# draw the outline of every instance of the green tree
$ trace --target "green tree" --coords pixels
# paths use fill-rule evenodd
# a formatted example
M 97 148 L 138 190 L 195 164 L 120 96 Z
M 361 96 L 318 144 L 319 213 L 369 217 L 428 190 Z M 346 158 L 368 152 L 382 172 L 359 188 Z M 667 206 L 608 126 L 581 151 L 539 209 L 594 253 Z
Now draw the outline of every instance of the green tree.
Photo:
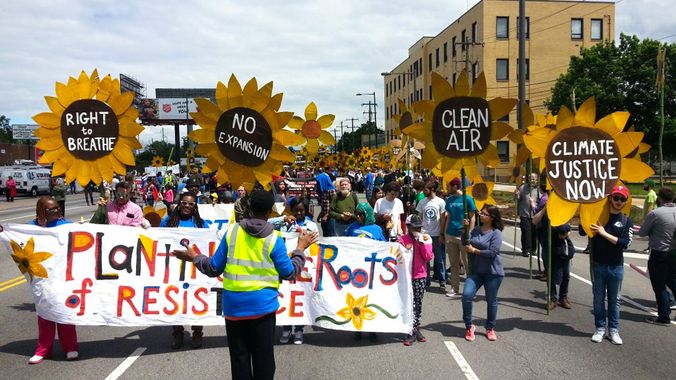
M 164 158 L 165 165 L 174 146 L 175 145 L 159 140 L 161 141 L 155 141 L 145 147 L 143 151 L 136 156 L 136 166 L 142 169 L 151 165 L 153 157 L 158 156 Z M 175 153 L 171 155 L 175 161 L 177 156 Z
M 10 119 L 8 118 L 4 115 L 0 115 L 0 142 L 5 143 L 11 143 L 13 142 L 11 125 L 10 124 Z
M 641 41 L 638 37 L 621 34 L 619 44 L 607 43 L 600 43 L 588 49 L 582 49 L 580 57 L 572 57 L 567 72 L 559 77 L 554 87 L 551 98 L 544 103 L 550 111 L 556 113 L 563 104 L 572 110 L 573 94 L 576 108 L 589 97 L 596 96 L 597 119 L 616 111 L 627 110 L 631 115 L 626 127 L 635 126 L 636 130 L 645 132 L 644 142 L 656 147 L 660 128 L 659 97 L 654 84 L 657 72 L 656 58 L 660 42 L 648 39 Z M 665 98 L 665 125 L 663 146 L 667 147 L 676 145 L 676 56 L 676 44 L 667 44 L 666 49 Z
M 358 149 L 362 147 L 361 140 L 361 135 L 368 135 L 368 134 L 381 136 L 385 133 L 381 130 L 378 130 L 374 122 L 365 122 L 357 129 L 353 132 L 348 132 L 343 135 L 337 142 L 337 146 L 338 150 L 343 150 L 347 152 L 351 152 Z M 377 141 L 372 141 L 371 146 L 375 147 Z

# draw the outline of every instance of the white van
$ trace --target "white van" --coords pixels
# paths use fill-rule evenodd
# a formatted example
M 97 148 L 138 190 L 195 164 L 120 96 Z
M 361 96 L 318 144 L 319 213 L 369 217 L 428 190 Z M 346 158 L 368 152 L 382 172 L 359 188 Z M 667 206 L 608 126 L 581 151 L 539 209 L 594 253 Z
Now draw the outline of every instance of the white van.
M 9 176 L 12 176 L 17 185 L 17 194 L 29 194 L 32 196 L 36 196 L 40 194 L 46 194 L 50 193 L 50 188 L 51 170 L 40 166 L 7 166 L 5 167 L 0 167 L 0 191 L 3 195 L 7 193 L 6 182 Z

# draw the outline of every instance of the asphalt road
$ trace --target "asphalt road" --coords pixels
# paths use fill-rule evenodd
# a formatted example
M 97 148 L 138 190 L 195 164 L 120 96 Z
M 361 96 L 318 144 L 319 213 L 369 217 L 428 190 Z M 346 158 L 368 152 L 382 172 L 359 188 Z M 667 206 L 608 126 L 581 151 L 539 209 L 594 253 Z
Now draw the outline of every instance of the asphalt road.
M 580 253 L 573 259 L 570 298 L 573 304 L 573 310 L 557 308 L 548 316 L 544 308 L 546 283 L 529 278 L 529 259 L 513 254 L 514 229 L 510 225 L 505 229 L 503 251 L 506 275 L 500 289 L 497 327 L 498 341 L 490 342 L 485 339 L 483 326 L 486 310 L 482 289 L 474 306 L 478 337 L 472 344 L 464 340 L 461 301 L 448 299 L 433 285 L 424 296 L 423 330 L 429 341 L 408 347 L 401 344 L 401 334 L 379 334 L 377 341 L 354 341 L 350 333 L 307 328 L 303 345 L 276 345 L 277 379 L 304 378 L 334 379 L 341 378 L 390 379 L 459 378 L 546 379 L 570 378 L 587 379 L 620 377 L 630 379 L 673 379 L 672 361 L 676 354 L 676 327 L 651 326 L 643 320 L 656 310 L 654 297 L 648 280 L 629 267 L 629 262 L 645 268 L 648 257 L 640 253 L 647 245 L 646 240 L 636 239 L 630 248 L 626 260 L 620 330 L 625 345 L 616 347 L 607 340 L 598 344 L 589 341 L 594 328 L 591 310 L 592 298 L 587 255 Z M 139 379 L 229 378 L 230 369 L 224 327 L 205 327 L 204 348 L 197 350 L 190 349 L 170 350 L 170 327 L 79 327 L 80 361 L 66 362 L 59 346 L 55 346 L 54 357 L 38 365 L 26 365 L 36 346 L 37 328 L 33 302 L 27 285 L 16 279 L 20 273 L 6 251 L 0 255 L 0 364 L 3 379 Z M 10 204 L 0 201 L 0 223 L 28 221 L 34 217 L 35 199 L 29 198 Z M 67 218 L 74 221 L 91 216 L 96 207 L 86 206 L 82 194 L 68 197 L 66 209 Z M 587 241 L 574 234 L 576 246 L 583 248 Z

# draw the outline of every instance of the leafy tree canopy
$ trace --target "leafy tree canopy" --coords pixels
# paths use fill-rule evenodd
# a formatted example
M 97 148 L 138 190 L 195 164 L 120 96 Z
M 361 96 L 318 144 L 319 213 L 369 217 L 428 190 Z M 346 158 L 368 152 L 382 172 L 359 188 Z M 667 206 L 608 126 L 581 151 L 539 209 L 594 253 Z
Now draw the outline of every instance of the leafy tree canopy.
M 657 70 L 656 59 L 660 42 L 648 39 L 641 41 L 638 37 L 621 34 L 618 46 L 609 42 L 598 44 L 588 49 L 583 49 L 580 56 L 572 57 L 567 72 L 559 77 L 553 89 L 552 96 L 545 104 L 549 111 L 556 113 L 562 105 L 573 108 L 573 92 L 575 101 L 575 108 L 592 95 L 596 97 L 597 111 L 597 119 L 616 111 L 627 110 L 631 115 L 626 127 L 635 126 L 636 130 L 645 132 L 644 142 L 656 147 L 660 128 L 660 98 L 655 85 Z M 663 148 L 676 145 L 676 44 L 666 44 L 665 94 L 664 101 L 665 123 Z M 665 154 L 669 155 L 669 149 L 665 149 Z

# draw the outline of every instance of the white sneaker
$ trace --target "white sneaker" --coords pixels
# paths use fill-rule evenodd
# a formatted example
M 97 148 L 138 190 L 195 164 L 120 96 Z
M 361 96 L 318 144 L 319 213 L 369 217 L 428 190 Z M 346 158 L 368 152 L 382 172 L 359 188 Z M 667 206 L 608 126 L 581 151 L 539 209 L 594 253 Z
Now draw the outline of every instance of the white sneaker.
M 39 355 L 34 355 L 29 359 L 28 364 L 36 364 L 41 363 L 44 359 L 44 357 Z
M 78 351 L 71 351 L 66 353 L 66 360 L 70 361 L 77 360 L 79 359 L 79 355 Z
M 591 339 L 592 342 L 598 343 L 602 342 L 606 332 L 604 328 L 598 328 L 592 336 Z
M 457 293 L 455 290 L 451 290 L 444 295 L 447 295 L 445 296 L 453 299 L 461 297 L 461 294 Z
M 619 334 L 619 331 L 615 329 L 611 329 L 609 333 L 608 338 L 611 342 L 613 344 L 617 345 L 621 345 L 624 343 L 623 342 Z

